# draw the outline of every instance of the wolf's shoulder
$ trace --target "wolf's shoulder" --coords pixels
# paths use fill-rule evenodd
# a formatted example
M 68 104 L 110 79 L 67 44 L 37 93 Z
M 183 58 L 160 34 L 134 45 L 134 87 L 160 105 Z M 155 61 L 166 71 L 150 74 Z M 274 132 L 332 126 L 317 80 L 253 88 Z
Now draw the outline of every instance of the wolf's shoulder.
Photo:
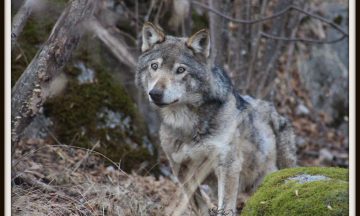
M 262 119 L 264 120 L 269 119 L 275 116 L 279 116 L 273 103 L 265 100 L 255 98 L 251 96 L 247 95 L 240 95 L 239 93 L 235 93 L 236 101 L 237 105 L 237 109 L 244 114 L 245 114 L 255 119 Z
M 223 67 L 217 66 L 213 66 L 211 70 L 212 73 L 215 78 L 215 79 L 219 79 L 219 81 L 225 84 L 230 85 L 232 86 L 232 82 L 231 79 L 228 74 Z
M 245 95 L 241 96 L 243 100 L 245 100 L 249 105 L 255 109 L 260 110 L 266 111 L 269 112 L 275 111 L 275 107 L 273 103 L 272 102 L 260 99 L 257 99 L 248 95 Z

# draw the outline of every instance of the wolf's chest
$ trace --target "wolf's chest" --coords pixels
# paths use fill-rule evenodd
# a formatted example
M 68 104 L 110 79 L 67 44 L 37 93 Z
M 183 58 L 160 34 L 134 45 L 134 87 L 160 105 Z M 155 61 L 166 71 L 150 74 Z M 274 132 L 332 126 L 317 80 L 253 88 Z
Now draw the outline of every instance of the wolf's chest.
M 182 143 L 181 146 L 177 146 L 177 148 L 169 155 L 174 162 L 180 164 L 184 162 L 191 161 L 198 161 L 204 159 L 214 151 L 212 151 L 213 147 L 204 143 L 196 143 L 198 144 L 190 143 L 191 144 L 186 143 Z
M 192 139 L 187 141 L 182 140 L 178 139 L 173 141 L 171 149 L 168 154 L 175 163 L 182 163 L 186 161 L 200 161 L 210 157 L 220 157 L 225 155 L 231 152 L 233 140 L 234 136 L 233 133 L 227 132 L 229 133 L 222 133 L 215 135 L 204 136 L 201 134 L 197 134 L 198 137 Z

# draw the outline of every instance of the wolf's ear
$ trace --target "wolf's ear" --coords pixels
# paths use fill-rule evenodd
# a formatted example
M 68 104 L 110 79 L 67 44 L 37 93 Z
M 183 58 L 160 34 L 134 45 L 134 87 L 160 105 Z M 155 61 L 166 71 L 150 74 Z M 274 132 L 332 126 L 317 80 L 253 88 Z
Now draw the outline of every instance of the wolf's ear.
M 162 30 L 153 24 L 149 22 L 145 22 L 142 29 L 142 45 L 141 49 L 143 53 L 144 52 L 150 49 L 151 49 L 154 44 L 163 42 L 165 40 L 165 36 Z
M 207 58 L 209 57 L 210 53 L 210 38 L 209 33 L 207 29 L 203 29 L 199 31 L 198 31 L 187 40 L 186 45 L 196 53 L 198 53 L 202 54 Z

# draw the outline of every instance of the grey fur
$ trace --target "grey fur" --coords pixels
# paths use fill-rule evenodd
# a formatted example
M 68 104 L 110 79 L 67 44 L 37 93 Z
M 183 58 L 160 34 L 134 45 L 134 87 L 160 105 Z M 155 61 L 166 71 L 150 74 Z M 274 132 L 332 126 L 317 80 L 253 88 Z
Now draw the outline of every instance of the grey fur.
M 198 215 L 207 215 L 208 208 L 201 196 L 192 194 L 199 191 L 199 183 L 208 183 L 218 194 L 218 208 L 227 211 L 236 211 L 236 201 L 238 194 L 249 193 L 253 192 L 267 174 L 282 168 L 296 166 L 294 136 L 291 126 L 287 119 L 279 115 L 270 103 L 247 96 L 241 96 L 235 89 L 230 79 L 224 70 L 217 66 L 209 65 L 208 57 L 209 39 L 206 30 L 189 38 L 181 38 L 165 35 L 159 28 L 147 22 L 143 31 L 144 35 L 147 29 L 155 28 L 150 32 L 160 35 L 149 35 L 153 38 L 162 38 L 161 43 L 155 40 L 145 41 L 147 48 L 139 58 L 136 71 L 136 83 L 147 94 L 155 87 L 164 93 L 159 110 L 163 119 L 160 131 L 161 145 L 169 160 L 173 171 L 183 185 L 185 192 L 183 201 L 189 199 L 190 204 L 197 208 Z M 184 67 L 186 71 L 180 74 L 176 73 L 178 67 Z M 150 67 L 154 62 L 158 65 L 158 69 L 154 70 Z M 180 215 L 182 211 L 174 211 L 171 215 Z M 206 171 L 205 165 L 209 165 Z

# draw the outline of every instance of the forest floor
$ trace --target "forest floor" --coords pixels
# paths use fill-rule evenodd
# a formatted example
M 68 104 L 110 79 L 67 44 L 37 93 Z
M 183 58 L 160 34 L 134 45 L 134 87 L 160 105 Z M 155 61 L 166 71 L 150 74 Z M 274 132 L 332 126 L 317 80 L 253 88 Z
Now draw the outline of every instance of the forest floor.
M 12 214 L 17 215 L 136 215 L 163 215 L 164 210 L 179 192 L 177 185 L 167 178 L 161 176 L 157 179 L 151 175 L 141 176 L 135 173 L 127 174 L 118 168 L 118 164 L 99 154 L 95 151 L 64 145 L 52 145 L 43 140 L 28 140 L 25 142 L 21 142 L 16 150 L 12 163 Z
M 119 168 L 120 162 L 114 162 L 94 149 L 85 149 L 73 146 L 55 144 L 50 140 L 32 139 L 20 142 L 15 152 L 12 162 L 12 214 L 17 215 L 123 215 L 127 216 L 140 215 L 165 215 L 164 210 L 179 198 L 180 191 L 179 186 L 167 177 L 160 176 L 158 179 L 151 175 L 141 176 L 134 172 L 130 174 L 126 173 Z M 305 165 L 323 165 L 323 159 L 307 157 L 305 152 L 301 154 L 299 163 Z M 185 215 L 191 215 L 191 211 L 187 209 Z M 244 203 L 238 203 L 240 211 Z

